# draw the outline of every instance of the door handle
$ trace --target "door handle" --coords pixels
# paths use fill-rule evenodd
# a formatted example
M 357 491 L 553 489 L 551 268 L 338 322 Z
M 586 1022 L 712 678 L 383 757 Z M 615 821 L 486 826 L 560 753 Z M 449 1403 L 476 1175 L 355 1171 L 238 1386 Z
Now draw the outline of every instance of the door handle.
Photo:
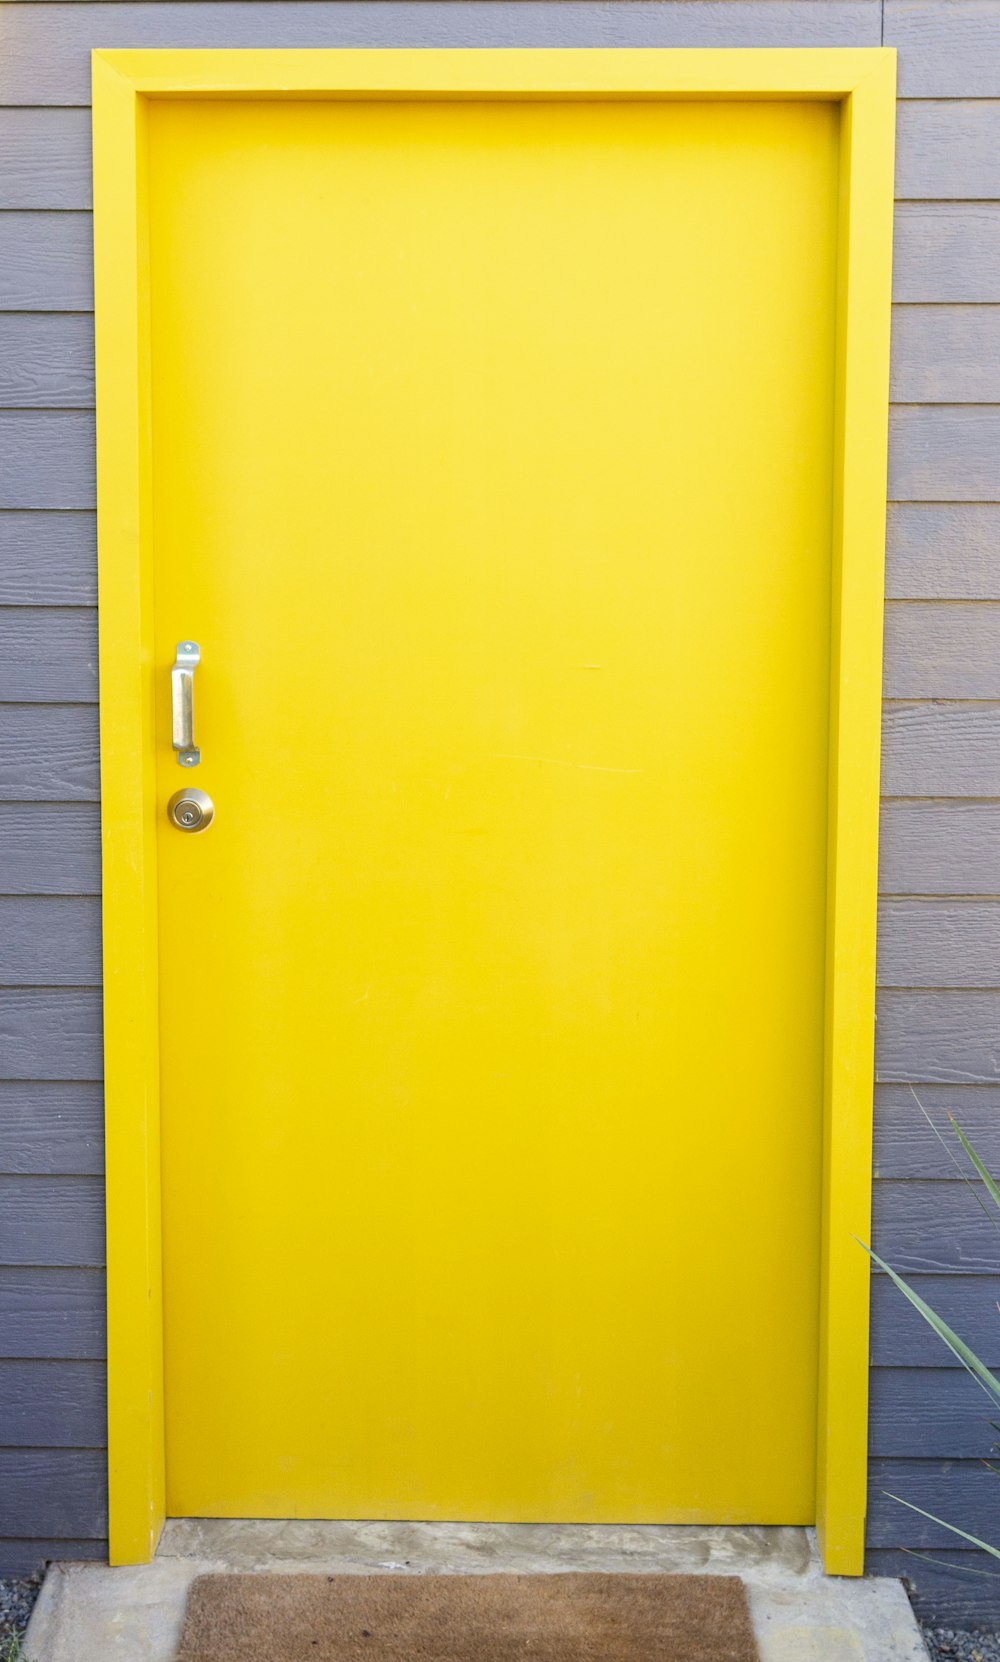
M 179 766 L 191 768 L 200 764 L 201 753 L 194 739 L 194 672 L 200 661 L 200 648 L 193 641 L 183 641 L 177 645 L 175 661 L 171 671 L 172 713 L 172 742 Z

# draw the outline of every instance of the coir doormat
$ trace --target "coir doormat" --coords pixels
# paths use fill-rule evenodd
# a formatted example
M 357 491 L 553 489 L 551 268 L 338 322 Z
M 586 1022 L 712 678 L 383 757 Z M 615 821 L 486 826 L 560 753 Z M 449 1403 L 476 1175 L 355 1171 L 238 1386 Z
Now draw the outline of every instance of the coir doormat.
M 201 1576 L 192 1583 L 177 1662 L 515 1662 L 759 1662 L 744 1585 L 735 1577 L 648 1574 L 436 1575 L 273 1575 L 261 1574 Z

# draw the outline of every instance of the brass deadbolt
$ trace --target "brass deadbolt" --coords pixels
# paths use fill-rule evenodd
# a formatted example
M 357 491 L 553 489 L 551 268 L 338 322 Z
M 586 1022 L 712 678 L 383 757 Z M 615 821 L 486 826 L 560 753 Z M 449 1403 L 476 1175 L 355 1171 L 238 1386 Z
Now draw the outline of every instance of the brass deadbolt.
M 211 798 L 203 791 L 194 787 L 177 790 L 171 797 L 167 806 L 168 816 L 175 827 L 185 832 L 199 832 L 207 829 L 214 817 L 214 805 Z

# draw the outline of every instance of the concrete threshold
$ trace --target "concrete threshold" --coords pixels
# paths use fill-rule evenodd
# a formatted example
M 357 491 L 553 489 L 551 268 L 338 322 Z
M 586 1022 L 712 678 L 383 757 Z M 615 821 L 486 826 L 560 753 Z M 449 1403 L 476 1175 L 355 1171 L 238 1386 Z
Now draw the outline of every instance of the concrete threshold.
M 224 1520 L 173 1520 L 166 1525 L 155 1559 L 148 1565 L 113 1569 L 90 1563 L 61 1563 L 50 1566 L 23 1647 L 25 1662 L 173 1662 L 190 1582 L 203 1573 L 430 1574 L 579 1571 L 731 1574 L 742 1578 L 748 1589 L 762 1662 L 927 1662 L 927 1653 L 901 1582 L 888 1578 L 828 1578 L 823 1574 L 812 1532 L 796 1528 L 411 1523 Z

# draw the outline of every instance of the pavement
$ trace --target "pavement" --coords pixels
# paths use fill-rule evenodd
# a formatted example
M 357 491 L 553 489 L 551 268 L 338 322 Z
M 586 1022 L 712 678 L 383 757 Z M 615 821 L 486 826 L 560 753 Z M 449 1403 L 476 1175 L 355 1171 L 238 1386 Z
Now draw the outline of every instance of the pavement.
M 92 1563 L 57 1563 L 50 1566 L 28 1629 L 22 1654 L 26 1662 L 173 1662 L 190 1582 L 203 1573 L 430 1574 L 579 1571 L 733 1574 L 747 1586 L 762 1662 L 927 1662 L 928 1654 L 901 1582 L 888 1578 L 832 1578 L 824 1576 L 812 1532 L 800 1528 L 493 1524 L 223 1520 L 172 1520 L 166 1524 L 155 1559 L 144 1566 L 114 1568 Z

